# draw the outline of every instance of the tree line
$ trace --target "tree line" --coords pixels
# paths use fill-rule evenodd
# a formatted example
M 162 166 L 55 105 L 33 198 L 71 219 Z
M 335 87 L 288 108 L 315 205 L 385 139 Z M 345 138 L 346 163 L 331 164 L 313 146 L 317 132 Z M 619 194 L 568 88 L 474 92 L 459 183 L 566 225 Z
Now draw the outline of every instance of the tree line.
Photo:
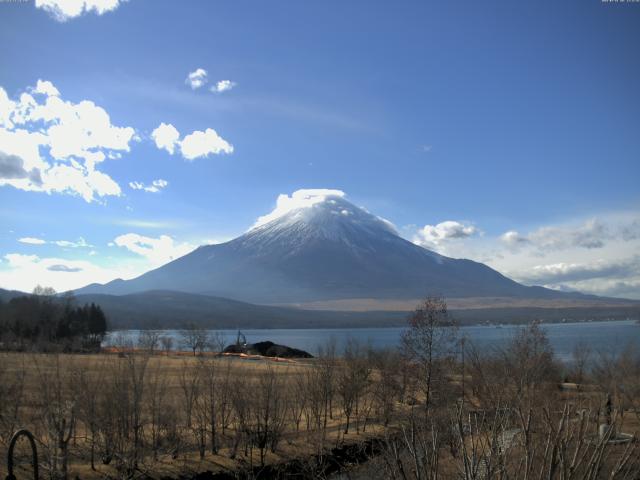
M 68 351 L 98 351 L 107 330 L 107 319 L 101 307 L 95 304 L 76 305 L 73 295 L 58 296 L 54 290 L 49 288 L 36 287 L 31 295 L 15 297 L 5 303 L 0 301 L 0 345 L 6 350 L 37 350 L 64 349 Z

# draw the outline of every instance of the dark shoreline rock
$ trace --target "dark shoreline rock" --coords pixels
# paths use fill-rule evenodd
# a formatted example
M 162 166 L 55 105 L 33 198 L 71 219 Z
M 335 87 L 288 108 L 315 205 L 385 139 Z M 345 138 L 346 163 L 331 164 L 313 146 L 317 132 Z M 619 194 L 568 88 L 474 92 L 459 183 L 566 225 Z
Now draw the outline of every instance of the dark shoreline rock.
M 257 355 L 269 357 L 292 358 L 313 358 L 313 356 L 306 351 L 282 345 L 276 344 L 270 341 L 265 341 L 252 344 L 243 345 L 241 344 L 233 344 L 226 347 L 223 351 L 223 353 L 227 353 Z

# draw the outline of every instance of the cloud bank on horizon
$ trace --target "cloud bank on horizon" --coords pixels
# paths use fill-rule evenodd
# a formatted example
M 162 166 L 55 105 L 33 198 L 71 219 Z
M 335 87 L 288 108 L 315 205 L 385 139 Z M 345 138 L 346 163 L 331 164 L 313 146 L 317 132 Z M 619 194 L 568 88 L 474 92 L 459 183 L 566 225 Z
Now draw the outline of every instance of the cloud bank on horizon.
M 541 285 L 552 289 L 640 299 L 640 228 L 640 213 L 632 211 L 607 213 L 594 218 L 537 227 L 526 233 L 510 230 L 498 235 L 483 235 L 476 226 L 464 222 L 448 221 L 435 225 L 427 225 L 417 230 L 411 239 L 417 244 L 445 255 L 461 258 L 468 258 L 485 263 L 517 281 L 529 285 Z

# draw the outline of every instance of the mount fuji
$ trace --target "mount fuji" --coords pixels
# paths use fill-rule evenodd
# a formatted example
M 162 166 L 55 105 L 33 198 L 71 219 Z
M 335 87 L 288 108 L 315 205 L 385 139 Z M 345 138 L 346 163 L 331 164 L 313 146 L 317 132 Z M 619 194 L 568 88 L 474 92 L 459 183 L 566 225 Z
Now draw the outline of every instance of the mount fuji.
M 420 298 L 428 294 L 442 295 L 449 298 L 494 297 L 517 299 L 565 299 L 586 296 L 521 285 L 483 264 L 469 260 L 449 258 L 414 244 L 400 237 L 390 223 L 349 202 L 343 196 L 329 192 L 298 208 L 289 209 L 282 214 L 263 217 L 263 221 L 241 236 L 222 244 L 203 246 L 180 258 L 131 280 L 115 280 L 104 285 L 92 284 L 75 292 L 79 294 L 101 294 L 122 295 L 154 290 L 167 290 L 221 297 L 261 304 L 300 304 L 328 301 L 344 301 L 348 299 L 405 300 Z

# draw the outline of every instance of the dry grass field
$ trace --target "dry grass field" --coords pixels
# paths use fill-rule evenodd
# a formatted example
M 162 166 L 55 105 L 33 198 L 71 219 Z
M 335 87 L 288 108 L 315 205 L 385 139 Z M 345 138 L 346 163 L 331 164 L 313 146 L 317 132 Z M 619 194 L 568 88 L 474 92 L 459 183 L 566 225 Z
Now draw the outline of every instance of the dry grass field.
M 298 401 L 303 395 L 302 390 L 312 388 L 319 368 L 316 360 L 292 361 L 178 354 L 146 354 L 139 352 L 128 354 L 61 355 L 12 353 L 0 354 L 2 377 L 8 390 L 12 379 L 22 382 L 16 407 L 16 422 L 3 418 L 2 444 L 6 446 L 11 430 L 29 428 L 38 437 L 42 474 L 48 475 L 46 464 L 52 463 L 58 431 L 50 424 L 65 418 L 74 425 L 68 442 L 68 477 L 88 478 L 127 476 L 125 455 L 131 455 L 134 448 L 139 449 L 136 470 L 154 477 L 177 477 L 189 472 L 231 472 L 249 469 L 258 465 L 279 463 L 315 455 L 338 445 L 363 441 L 380 433 L 381 427 L 374 422 L 371 401 L 363 402 L 365 411 L 352 416 L 350 433 L 344 434 L 346 422 L 337 397 L 325 408 L 323 398 L 316 398 L 316 404 Z M 273 429 L 277 437 L 277 448 L 271 448 L 271 437 L 264 449 L 264 459 L 260 459 L 260 440 L 247 440 L 253 431 L 260 436 L 262 428 L 268 438 Z M 29 471 L 27 441 L 21 440 L 17 448 L 20 479 Z M 118 422 L 132 422 L 126 427 L 134 431 L 136 420 L 140 425 L 139 446 L 132 446 L 126 432 L 118 432 Z M 108 427 L 99 426 L 94 439 L 94 470 L 90 464 L 92 436 L 88 414 L 93 415 L 96 422 L 104 422 Z M 212 414 L 216 425 L 216 453 L 211 450 Z M 109 436 L 116 437 L 111 447 L 113 457 L 106 465 L 105 451 L 109 450 Z M 238 420 L 237 413 L 245 410 L 250 419 Z M 0 477 L 7 476 L 4 461 L 0 467 Z M 255 413 L 250 411 L 260 400 L 264 400 Z M 134 398 L 139 387 L 140 399 Z M 205 379 L 214 376 L 210 385 Z M 61 409 L 56 403 L 66 404 Z M 103 431 L 113 427 L 113 432 Z M 204 455 L 199 454 L 204 445 Z M 13 399 L 3 398 L 4 403 Z
M 442 329 L 414 337 L 419 341 L 405 345 L 404 355 L 394 351 L 374 351 L 353 341 L 339 358 L 329 347 L 317 359 L 289 360 L 140 350 L 113 350 L 97 354 L 0 353 L 0 445 L 5 449 L 14 430 L 27 427 L 37 437 L 41 478 L 63 479 L 72 478 L 189 478 L 205 471 L 226 478 L 324 478 L 342 466 L 362 478 L 480 479 L 597 479 L 637 480 L 640 476 L 640 354 L 630 350 L 615 358 L 600 358 L 588 369 L 578 362 L 570 368 L 556 363 L 542 331 L 534 325 L 523 330 L 504 350 L 479 352 L 470 347 L 463 363 L 436 350 L 447 341 Z M 17 478 L 30 478 L 27 444 L 23 439 L 17 447 Z M 0 477 L 7 476 L 4 462 L 0 467 Z

